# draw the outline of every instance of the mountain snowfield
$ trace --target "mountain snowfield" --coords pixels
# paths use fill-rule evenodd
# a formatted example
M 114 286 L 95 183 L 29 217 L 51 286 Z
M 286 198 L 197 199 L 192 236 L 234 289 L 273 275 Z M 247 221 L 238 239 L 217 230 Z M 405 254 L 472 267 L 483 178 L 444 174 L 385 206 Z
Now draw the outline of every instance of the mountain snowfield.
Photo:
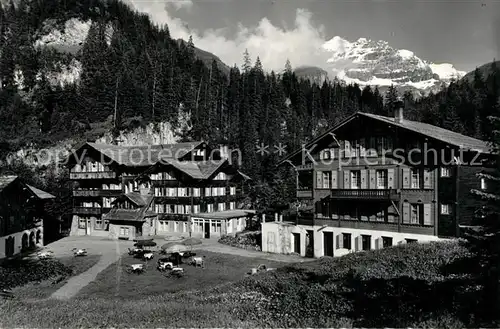
M 444 85 L 448 85 L 453 79 L 457 80 L 463 77 L 466 73 L 458 70 L 451 64 L 447 63 L 441 64 L 430 63 L 417 57 L 412 51 L 392 48 L 386 41 L 373 41 L 363 37 L 353 42 L 337 36 L 322 44 L 322 51 L 328 54 L 329 59 L 325 65 L 318 65 L 322 67 L 327 67 L 333 76 L 348 83 L 356 83 L 361 86 L 378 86 L 382 89 L 394 84 L 400 91 L 411 90 L 417 96 L 423 96 L 432 91 L 436 92 Z M 80 49 L 86 38 L 92 21 L 84 21 L 73 18 L 65 22 L 64 27 L 60 29 L 54 28 L 53 22 L 47 21 L 39 37 L 35 42 L 35 47 L 50 47 L 62 52 L 76 53 Z M 48 80 L 54 85 L 63 85 L 70 83 L 78 82 L 82 70 L 80 62 L 75 58 L 70 63 L 57 65 L 52 72 L 46 72 Z M 301 75 L 315 80 L 321 81 L 324 77 L 309 76 L 306 69 Z M 16 76 L 17 85 L 22 85 L 22 75 L 19 71 Z M 112 28 L 108 27 L 108 39 L 113 34 Z
M 356 83 L 362 86 L 368 85 L 372 86 L 387 87 L 393 85 L 399 89 L 416 91 L 419 95 L 424 95 L 430 92 L 439 90 L 443 84 L 447 85 L 453 80 L 457 80 L 463 77 L 466 73 L 458 70 L 451 64 L 447 63 L 441 64 L 430 63 L 417 57 L 412 51 L 392 48 L 386 41 L 375 41 L 365 38 L 361 38 L 356 41 L 352 42 L 338 36 L 336 36 L 323 44 L 322 48 L 331 55 L 327 62 L 329 67 L 337 78 L 348 83 Z

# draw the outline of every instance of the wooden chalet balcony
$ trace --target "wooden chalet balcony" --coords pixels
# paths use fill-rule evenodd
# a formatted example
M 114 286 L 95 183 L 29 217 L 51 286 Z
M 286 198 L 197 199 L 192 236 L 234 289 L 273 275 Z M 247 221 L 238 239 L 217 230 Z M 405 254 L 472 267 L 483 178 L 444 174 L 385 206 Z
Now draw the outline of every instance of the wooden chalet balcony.
M 164 214 L 158 214 L 159 220 L 179 221 L 188 221 L 189 219 L 189 215 L 187 214 L 168 214 L 162 213 Z
M 312 198 L 312 189 L 310 190 L 297 190 L 296 193 L 296 197 L 299 198 Z
M 73 196 L 76 197 L 116 197 L 121 195 L 122 194 L 122 190 L 73 190 Z
M 74 214 L 87 215 L 98 215 L 102 214 L 102 209 L 100 208 L 82 207 L 75 207 L 73 208 L 73 212 Z
M 399 198 L 399 194 L 393 189 L 332 189 L 330 196 L 333 199 L 360 199 L 369 200 L 386 200 L 397 201 Z
M 117 177 L 116 172 L 110 171 L 105 171 L 103 172 L 70 172 L 70 179 L 78 180 L 79 179 L 113 179 Z

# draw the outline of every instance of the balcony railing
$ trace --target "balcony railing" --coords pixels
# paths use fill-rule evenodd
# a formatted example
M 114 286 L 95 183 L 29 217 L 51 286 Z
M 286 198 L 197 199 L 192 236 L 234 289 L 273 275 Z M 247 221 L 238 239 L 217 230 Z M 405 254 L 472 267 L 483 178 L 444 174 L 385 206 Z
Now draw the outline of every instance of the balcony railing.
M 70 179 L 76 179 L 74 180 L 83 179 L 112 179 L 116 178 L 116 172 L 110 171 L 106 171 L 102 172 L 70 172 Z
M 312 190 L 297 190 L 297 198 L 312 198 Z
M 334 199 L 355 199 L 378 200 L 390 200 L 394 201 L 398 200 L 399 196 L 396 190 L 392 189 L 333 189 L 330 196 Z
M 74 214 L 87 215 L 98 215 L 102 214 L 102 209 L 100 208 L 82 207 L 75 207 L 73 208 L 73 212 Z
M 118 196 L 122 194 L 122 190 L 74 190 L 73 192 L 73 196 L 76 197 L 114 197 Z

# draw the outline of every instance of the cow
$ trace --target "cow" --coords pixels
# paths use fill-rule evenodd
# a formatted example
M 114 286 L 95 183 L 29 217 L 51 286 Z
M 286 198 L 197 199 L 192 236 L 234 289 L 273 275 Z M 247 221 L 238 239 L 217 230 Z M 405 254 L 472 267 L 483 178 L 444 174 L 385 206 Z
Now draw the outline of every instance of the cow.
M 151 252 L 147 252 L 149 253 L 145 253 L 143 254 L 143 258 L 145 261 L 152 260 L 154 256 L 155 255 Z
M 174 267 L 172 262 L 159 262 L 158 265 L 158 270 L 163 271 L 168 270 L 172 270 Z

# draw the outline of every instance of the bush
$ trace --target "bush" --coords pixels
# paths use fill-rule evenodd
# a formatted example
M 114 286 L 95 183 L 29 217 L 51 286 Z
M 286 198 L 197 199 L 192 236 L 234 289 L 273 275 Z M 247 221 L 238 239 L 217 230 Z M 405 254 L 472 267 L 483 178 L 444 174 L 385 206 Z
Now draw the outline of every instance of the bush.
M 220 243 L 243 249 L 247 249 L 261 251 L 261 232 L 255 232 L 251 231 L 249 232 L 245 232 L 237 233 L 236 236 L 231 236 L 227 235 L 220 238 L 218 243 Z
M 240 293 L 235 295 L 233 303 L 240 306 L 235 309 L 235 315 L 242 321 L 254 321 L 263 326 L 292 327 L 330 327 L 334 324 L 346 323 L 360 327 L 406 327 L 421 323 L 423 325 L 441 324 L 445 326 L 460 323 L 467 323 L 475 307 L 475 290 L 471 288 L 470 278 L 458 275 L 459 271 L 455 264 L 473 257 L 461 243 L 455 241 L 424 244 L 412 244 L 373 251 L 350 254 L 336 259 L 324 258 L 313 262 L 297 264 L 246 278 L 237 285 Z
M 5 261 L 4 263 L 0 265 L 0 289 L 11 289 L 15 287 L 22 286 L 31 282 L 38 282 L 60 276 L 68 276 L 72 274 L 73 270 L 56 260 L 49 259 L 45 260 L 36 260 L 14 259 Z

